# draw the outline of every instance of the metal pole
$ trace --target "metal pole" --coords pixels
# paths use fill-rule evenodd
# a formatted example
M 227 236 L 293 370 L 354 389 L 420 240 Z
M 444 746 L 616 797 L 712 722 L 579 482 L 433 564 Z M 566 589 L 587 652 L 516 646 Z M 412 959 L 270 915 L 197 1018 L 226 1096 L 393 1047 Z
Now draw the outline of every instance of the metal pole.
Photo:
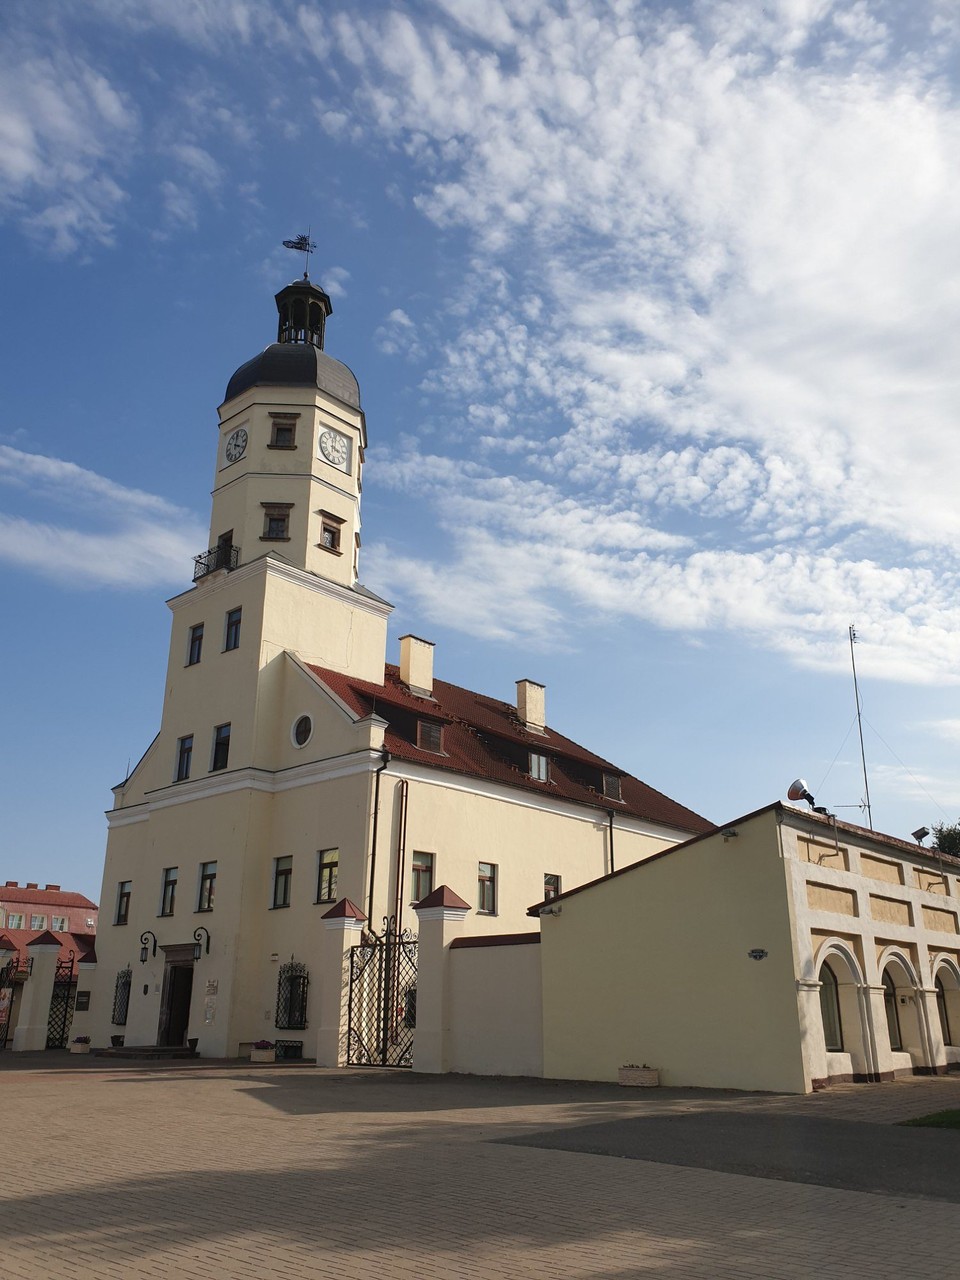
M 873 830 L 872 815 L 862 729 L 861 704 L 858 685 L 854 651 L 854 645 L 857 638 L 854 626 L 850 625 L 849 634 L 851 661 L 855 694 L 858 727 L 863 777 L 865 792 L 865 806 L 870 830 Z

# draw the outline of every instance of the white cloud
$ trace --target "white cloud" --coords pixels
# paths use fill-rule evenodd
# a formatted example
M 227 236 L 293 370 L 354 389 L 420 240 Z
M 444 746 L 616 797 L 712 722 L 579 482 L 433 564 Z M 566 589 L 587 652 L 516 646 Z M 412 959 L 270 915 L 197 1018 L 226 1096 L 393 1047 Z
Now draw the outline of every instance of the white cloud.
M 18 494 L 28 495 L 30 517 L 0 512 L 0 559 L 71 587 L 111 586 L 139 589 L 181 583 L 187 578 L 192 557 L 205 543 L 207 531 L 194 516 L 157 495 L 122 486 L 105 477 L 62 459 L 26 453 L 0 444 L 0 482 L 15 502 Z M 47 514 L 52 507 L 71 511 L 71 523 L 57 522 Z

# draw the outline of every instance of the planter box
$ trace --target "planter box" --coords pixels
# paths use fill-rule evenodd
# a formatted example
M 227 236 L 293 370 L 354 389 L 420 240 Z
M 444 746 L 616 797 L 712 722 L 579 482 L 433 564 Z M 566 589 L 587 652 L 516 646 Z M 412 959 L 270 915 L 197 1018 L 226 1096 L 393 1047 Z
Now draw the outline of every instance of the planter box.
M 276 1059 L 276 1053 L 275 1049 L 263 1049 L 251 1048 L 250 1057 L 251 1063 L 273 1063 Z
M 646 1067 L 620 1067 L 618 1071 L 618 1082 L 621 1086 L 650 1088 L 659 1086 L 659 1069 Z
M 91 1049 L 91 1044 L 71 1044 L 69 1047 L 71 1053 L 80 1054 L 89 1054 Z

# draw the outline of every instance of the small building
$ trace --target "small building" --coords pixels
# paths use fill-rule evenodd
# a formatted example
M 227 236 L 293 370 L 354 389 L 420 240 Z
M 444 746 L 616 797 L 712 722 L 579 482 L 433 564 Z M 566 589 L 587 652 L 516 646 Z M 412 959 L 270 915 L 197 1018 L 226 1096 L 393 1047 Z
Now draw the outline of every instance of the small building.
M 664 1084 L 804 1093 L 840 1081 L 878 1081 L 911 1074 L 940 1073 L 960 1068 L 960 861 L 826 816 L 776 803 L 530 909 L 541 921 L 543 1072 L 545 1077 L 614 1080 L 620 1065 L 645 1063 L 659 1067 Z

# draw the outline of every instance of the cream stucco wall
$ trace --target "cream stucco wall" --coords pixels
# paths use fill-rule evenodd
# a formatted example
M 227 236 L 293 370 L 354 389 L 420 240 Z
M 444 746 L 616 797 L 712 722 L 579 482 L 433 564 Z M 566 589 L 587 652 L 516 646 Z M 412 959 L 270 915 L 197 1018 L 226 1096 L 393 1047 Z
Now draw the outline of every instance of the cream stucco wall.
M 447 996 L 450 1009 L 449 1032 L 447 1042 L 447 1067 L 451 1072 L 515 1076 L 540 1076 L 543 1072 L 540 945 L 519 944 L 449 949 L 448 954 L 449 973 Z
M 661 1067 L 663 1084 L 803 1091 L 804 1081 L 792 940 L 783 863 L 779 855 L 776 819 L 770 813 L 741 826 L 737 835 L 726 839 L 719 833 L 680 847 L 562 902 L 559 915 L 542 917 L 544 1074 L 549 1077 L 613 1080 L 620 1065 L 635 1063 Z M 755 947 L 768 951 L 765 959 L 755 962 L 747 953 Z

